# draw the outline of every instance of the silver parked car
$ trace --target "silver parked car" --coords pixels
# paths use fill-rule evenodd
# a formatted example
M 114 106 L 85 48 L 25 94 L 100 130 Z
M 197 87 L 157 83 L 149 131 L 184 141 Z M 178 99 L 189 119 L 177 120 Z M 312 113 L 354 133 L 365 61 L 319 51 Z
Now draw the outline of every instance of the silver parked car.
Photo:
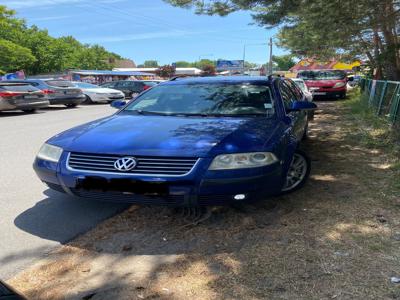
M 27 79 L 23 80 L 19 80 L 7 81 L 10 82 L 14 82 L 27 83 L 41 90 L 47 97 L 51 105 L 63 104 L 67 107 L 75 107 L 80 104 L 86 100 L 85 96 L 80 89 L 75 86 L 72 82 L 66 80 L 58 79 Z
M 49 105 L 49 101 L 46 98 L 44 93 L 40 90 L 26 83 L 9 83 L 0 81 L 0 111 L 13 110 L 21 110 L 25 112 L 32 113 L 37 109 L 46 107 Z
M 86 97 L 86 99 L 85 103 L 89 104 L 92 103 L 98 103 L 111 102 L 115 100 L 123 100 L 125 97 L 124 93 L 118 90 L 107 88 L 101 87 L 97 85 L 92 84 L 83 82 L 73 82 L 73 83 L 76 87 L 80 88 Z

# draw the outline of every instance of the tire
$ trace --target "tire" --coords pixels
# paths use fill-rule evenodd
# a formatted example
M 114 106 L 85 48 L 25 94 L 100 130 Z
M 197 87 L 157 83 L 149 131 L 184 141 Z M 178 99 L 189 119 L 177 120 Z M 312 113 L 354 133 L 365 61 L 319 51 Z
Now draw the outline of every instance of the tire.
M 36 109 L 23 109 L 25 110 L 21 110 L 26 113 L 31 114 L 36 112 Z
M 302 140 L 307 140 L 308 138 L 308 123 L 304 131 L 302 138 Z
M 93 104 L 93 102 L 89 96 L 88 95 L 84 95 L 86 96 L 86 98 L 84 102 L 86 104 Z
M 281 194 L 285 194 L 293 192 L 303 187 L 307 180 L 310 174 L 311 168 L 311 161 L 304 151 L 297 149 L 294 154 L 292 161 L 287 174 L 283 188 Z M 296 180 L 295 173 L 292 172 L 297 172 L 299 179 Z M 297 171 L 296 170 L 294 165 L 297 165 Z
M 66 104 L 64 105 L 68 108 L 74 108 L 78 105 L 74 103 L 70 103 L 72 104 Z

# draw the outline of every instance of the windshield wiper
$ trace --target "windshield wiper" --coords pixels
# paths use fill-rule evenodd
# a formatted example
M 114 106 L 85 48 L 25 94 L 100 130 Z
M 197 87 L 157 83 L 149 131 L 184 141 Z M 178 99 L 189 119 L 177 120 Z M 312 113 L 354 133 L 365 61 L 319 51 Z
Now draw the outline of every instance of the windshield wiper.
M 159 112 L 146 111 L 140 110 L 128 110 L 131 112 L 137 113 L 141 115 L 154 115 L 167 116 L 171 115 L 171 114 Z

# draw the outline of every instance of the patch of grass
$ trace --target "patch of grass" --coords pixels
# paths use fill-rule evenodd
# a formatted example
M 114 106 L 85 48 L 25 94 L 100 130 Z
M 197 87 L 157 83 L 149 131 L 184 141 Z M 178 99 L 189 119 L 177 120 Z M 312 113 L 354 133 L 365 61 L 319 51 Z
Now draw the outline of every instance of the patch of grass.
M 390 152 L 394 154 L 400 154 L 400 137 L 399 130 L 391 125 L 387 118 L 376 115 L 374 109 L 368 105 L 367 101 L 362 96 L 359 89 L 355 89 L 349 96 L 348 101 L 344 102 L 344 105 L 350 109 L 350 113 L 348 116 L 354 121 L 352 127 L 356 135 L 358 135 L 359 141 L 369 148 L 385 148 L 386 152 Z
M 348 114 L 344 116 L 348 118 L 351 122 L 350 128 L 351 134 L 351 138 L 362 144 L 364 146 L 371 149 L 378 149 L 390 156 L 391 160 L 389 170 L 392 171 L 391 187 L 395 190 L 400 191 L 400 182 L 398 179 L 400 176 L 400 127 L 391 125 L 388 119 L 382 116 L 377 116 L 374 110 L 374 108 L 369 106 L 365 97 L 361 94 L 359 89 L 355 89 L 349 96 L 349 99 L 342 104 L 348 109 Z

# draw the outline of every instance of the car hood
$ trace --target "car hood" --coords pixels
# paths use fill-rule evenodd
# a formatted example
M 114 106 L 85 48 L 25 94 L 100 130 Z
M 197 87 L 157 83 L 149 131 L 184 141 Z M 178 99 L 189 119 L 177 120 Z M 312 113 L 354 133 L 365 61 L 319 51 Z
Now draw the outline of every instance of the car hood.
M 54 137 L 47 142 L 62 147 L 65 151 L 74 152 L 131 155 L 199 157 L 206 157 L 224 153 L 263 151 L 270 141 L 279 135 L 278 131 L 283 130 L 283 123 L 276 120 L 262 117 L 248 118 L 203 118 L 160 116 L 147 116 L 118 114 L 76 127 Z
M 82 91 L 89 93 L 100 93 L 105 94 L 116 93 L 121 94 L 122 92 L 118 90 L 107 88 L 83 88 Z

